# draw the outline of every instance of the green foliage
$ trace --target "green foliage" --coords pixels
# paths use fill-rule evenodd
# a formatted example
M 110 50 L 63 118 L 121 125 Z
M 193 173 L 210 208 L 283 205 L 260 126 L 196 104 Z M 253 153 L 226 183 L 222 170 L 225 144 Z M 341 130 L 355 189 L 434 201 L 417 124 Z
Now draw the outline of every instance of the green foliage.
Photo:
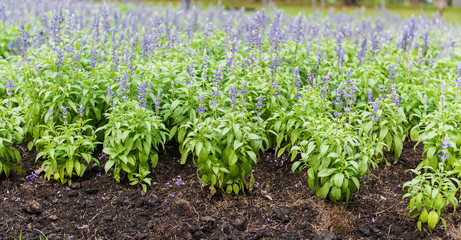
M 116 101 L 105 115 L 109 120 L 107 124 L 103 128 L 105 132 L 103 147 L 103 152 L 109 155 L 109 159 L 106 163 L 104 168 L 107 173 L 113 167 L 114 178 L 119 182 L 121 174 L 126 175 L 131 185 L 140 184 L 145 192 L 148 190 L 146 185 L 151 185 L 150 178 L 146 176 L 151 173 L 151 169 L 155 168 L 158 162 L 158 152 L 160 147 L 163 148 L 168 136 L 168 131 L 165 127 L 160 117 L 156 115 L 153 111 L 139 106 L 138 102 L 121 99 L 120 101 Z
M 36 142 L 36 147 L 39 152 L 35 160 L 42 158 L 41 168 L 46 170 L 45 179 L 50 179 L 52 175 L 55 180 L 59 180 L 62 184 L 66 183 L 70 185 L 72 182 L 72 177 L 76 175 L 81 178 L 88 166 L 92 166 L 94 163 L 99 164 L 98 160 L 92 156 L 97 144 L 94 127 L 87 125 L 88 120 L 84 120 L 80 118 L 74 123 L 55 126 L 53 119 L 52 117 L 48 126 L 40 126 L 45 129 L 43 133 Z
M 12 102 L 15 100 L 10 97 L 3 100 L 0 105 L 0 114 L 1 118 L 0 125 L 0 175 L 4 174 L 8 177 L 10 174 L 11 169 L 16 169 L 16 171 L 20 173 L 25 173 L 18 165 L 21 160 L 21 155 L 19 151 L 14 146 L 21 143 L 23 139 L 24 132 L 21 126 L 22 126 L 23 120 L 20 113 L 21 109 L 18 107 L 12 107 L 16 103 Z
M 455 210 L 455 212 L 458 205 L 458 200 L 456 196 L 460 188 L 460 183 L 458 179 L 451 176 L 456 173 L 453 171 L 445 171 L 442 162 L 437 170 L 434 170 L 431 166 L 422 167 L 433 172 L 420 173 L 422 171 L 414 170 L 410 170 L 417 175 L 414 179 L 404 184 L 403 187 L 408 189 L 408 193 L 403 196 L 403 198 L 410 197 L 410 203 L 408 208 L 409 214 L 413 213 L 412 218 L 418 218 L 418 223 L 417 224 L 420 231 L 422 231 L 422 224 L 426 224 L 430 228 L 434 228 L 441 220 L 444 226 L 444 229 L 447 229 L 447 225 L 446 221 L 442 216 L 446 208 L 451 203 Z

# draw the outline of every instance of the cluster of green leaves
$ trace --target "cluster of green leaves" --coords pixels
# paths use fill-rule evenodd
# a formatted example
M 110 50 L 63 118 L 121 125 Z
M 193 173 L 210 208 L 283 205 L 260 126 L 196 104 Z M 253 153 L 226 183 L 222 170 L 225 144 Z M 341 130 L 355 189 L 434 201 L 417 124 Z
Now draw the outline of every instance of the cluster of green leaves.
M 444 109 L 436 110 L 428 114 L 425 118 L 419 125 L 415 126 L 413 131 L 415 140 L 418 140 L 418 144 L 422 142 L 424 143 L 423 153 L 425 158 L 416 169 L 420 169 L 426 166 L 429 166 L 434 169 L 438 167 L 440 160 L 437 156 L 441 154 L 442 149 L 439 146 L 447 133 L 449 137 L 453 142 L 453 147 L 449 149 L 448 156 L 451 156 L 447 160 L 445 167 L 445 169 L 449 170 L 453 169 L 454 165 L 458 163 L 461 153 L 457 146 L 461 146 L 461 133 L 459 129 L 459 125 L 461 117 L 461 111 L 456 103 L 449 103 Z M 421 129 L 418 132 L 417 129 Z
M 22 143 L 24 132 L 22 128 L 23 119 L 20 114 L 21 108 L 16 106 L 18 104 L 11 102 L 15 100 L 9 97 L 2 100 L 0 104 L 0 163 L 0 175 L 3 174 L 9 176 L 11 169 L 16 169 L 17 172 L 21 173 L 25 172 L 18 166 L 21 160 L 21 155 L 19 151 L 15 147 L 16 144 Z
M 427 224 L 429 228 L 434 228 L 441 220 L 446 230 L 448 225 L 442 215 L 449 204 L 451 204 L 455 212 L 458 205 L 457 193 L 460 191 L 460 180 L 453 176 L 460 173 L 459 172 L 453 171 L 445 171 L 443 160 L 437 169 L 427 166 L 423 167 L 425 173 L 418 170 L 410 170 L 417 175 L 414 179 L 404 184 L 403 187 L 408 189 L 408 193 L 403 196 L 403 198 L 410 197 L 409 210 L 409 214 L 413 213 L 412 218 L 417 218 L 418 220 L 417 225 L 420 231 L 422 231 L 422 225 Z
M 145 192 L 148 185 L 152 184 L 148 176 L 158 163 L 158 152 L 160 147 L 163 149 L 168 136 L 168 131 L 165 127 L 160 117 L 150 109 L 143 108 L 136 101 L 130 100 L 120 99 L 120 101 L 115 101 L 110 109 L 105 115 L 109 120 L 107 124 L 101 128 L 105 131 L 103 147 L 103 152 L 109 155 L 109 159 L 104 166 L 107 173 L 113 166 L 113 173 L 116 180 L 120 182 L 120 174 L 126 175 L 131 185 L 140 184 Z
M 292 148 L 292 151 L 297 150 L 301 152 L 301 159 L 293 164 L 292 170 L 307 168 L 307 172 L 309 177 L 308 182 L 310 188 L 315 191 L 319 197 L 328 198 L 335 202 L 347 202 L 353 192 L 360 188 L 359 179 L 363 177 L 373 163 L 369 156 L 369 152 L 363 151 L 365 143 L 356 135 L 351 125 L 345 125 L 339 129 L 334 122 L 323 119 L 317 119 L 308 124 L 313 134 L 310 140 L 306 140 L 302 142 L 297 146 Z
M 77 122 L 56 126 L 51 116 L 48 124 L 41 126 L 45 130 L 35 144 L 38 151 L 36 160 L 43 159 L 41 166 L 42 170 L 46 170 L 45 179 L 50 179 L 52 175 L 55 180 L 59 180 L 63 184 L 71 184 L 73 175 L 82 177 L 87 167 L 100 162 L 91 155 L 95 149 L 97 144 L 94 127 L 86 123 L 90 120 L 84 120 L 80 117 Z

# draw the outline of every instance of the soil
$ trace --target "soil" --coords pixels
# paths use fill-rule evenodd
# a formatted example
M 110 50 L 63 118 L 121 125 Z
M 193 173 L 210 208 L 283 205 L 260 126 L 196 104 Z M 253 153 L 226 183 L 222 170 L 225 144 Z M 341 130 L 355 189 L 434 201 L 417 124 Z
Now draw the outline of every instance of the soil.
M 0 178 L 0 239 L 12 239 L 22 234 L 22 238 L 38 239 L 45 234 L 50 239 L 123 239 L 461 239 L 461 214 L 447 214 L 448 228 L 446 232 L 439 226 L 433 230 L 426 228 L 421 233 L 416 226 L 416 221 L 406 214 L 409 199 L 401 199 L 406 192 L 401 186 L 415 176 L 406 169 L 415 168 L 421 160 L 421 145 L 413 151 L 414 143 L 406 142 L 400 162 L 389 167 L 383 164 L 362 180 L 360 190 L 353 194 L 347 205 L 337 205 L 319 198 L 307 187 L 307 174 L 303 172 L 291 173 L 291 166 L 284 157 L 278 158 L 271 152 L 263 153 L 254 171 L 256 182 L 254 190 L 237 196 L 218 193 L 213 194 L 197 180 L 196 169 L 190 161 L 184 165 L 179 164 L 180 157 L 176 146 L 168 146 L 166 152 L 161 156 L 147 193 L 142 192 L 139 186 L 130 186 L 128 182 L 117 183 L 110 173 L 105 174 L 102 168 L 95 166 L 85 173 L 84 178 L 78 179 L 69 187 L 54 181 L 43 181 L 43 173 L 36 177 L 30 174 L 41 167 L 35 160 L 35 151 L 23 151 L 22 167 L 28 176 L 13 174 L 8 178 Z

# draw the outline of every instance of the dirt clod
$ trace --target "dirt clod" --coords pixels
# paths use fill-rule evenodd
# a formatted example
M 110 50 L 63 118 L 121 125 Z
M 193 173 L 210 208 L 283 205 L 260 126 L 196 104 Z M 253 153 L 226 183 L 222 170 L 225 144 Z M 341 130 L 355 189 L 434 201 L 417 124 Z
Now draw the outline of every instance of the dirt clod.
M 243 217 L 239 217 L 237 218 L 233 221 L 233 225 L 237 230 L 241 231 L 245 231 L 247 227 L 247 218 Z
M 161 203 L 161 199 L 155 194 L 151 194 L 146 198 L 145 203 L 145 205 L 149 207 L 156 207 L 160 205 Z
M 180 199 L 175 202 L 177 209 L 177 213 L 180 215 L 187 216 L 191 216 L 193 213 L 193 209 L 189 201 L 182 199 Z
M 29 214 L 41 214 L 43 212 L 41 204 L 34 200 L 29 202 L 28 202 L 25 204 L 24 211 Z

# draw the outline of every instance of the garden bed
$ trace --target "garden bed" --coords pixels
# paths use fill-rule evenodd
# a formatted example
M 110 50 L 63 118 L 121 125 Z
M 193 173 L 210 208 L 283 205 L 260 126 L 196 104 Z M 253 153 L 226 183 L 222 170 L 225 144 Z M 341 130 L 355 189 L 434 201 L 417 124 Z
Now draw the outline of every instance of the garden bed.
M 28 176 L 14 174 L 7 179 L 2 177 L 0 184 L 2 191 L 0 209 L 0 239 L 11 239 L 21 234 L 37 240 L 42 233 L 51 239 L 135 239 L 325 239 L 460 239 L 460 214 L 447 216 L 449 231 L 445 233 L 441 228 L 430 231 L 418 231 L 415 220 L 405 215 L 408 199 L 402 200 L 402 196 L 406 193 L 401 186 L 415 176 L 406 169 L 415 168 L 421 161 L 421 145 L 413 151 L 414 143 L 406 142 L 399 162 L 392 166 L 381 165 L 372 172 L 368 180 L 362 179 L 360 189 L 345 206 L 340 206 L 319 198 L 307 187 L 307 173 L 291 173 L 291 164 L 281 163 L 284 157 L 277 159 L 272 152 L 263 154 L 254 170 L 256 181 L 253 191 L 236 196 L 217 193 L 211 196 L 208 187 L 202 188 L 196 177 L 196 169 L 190 160 L 185 166 L 179 163 L 180 155 L 173 146 L 168 146 L 165 154 L 161 155 L 156 172 L 152 176 L 152 185 L 145 194 L 138 186 L 131 186 L 125 181 L 117 183 L 111 174 L 105 174 L 102 168 L 94 167 L 81 179 L 77 179 L 71 187 L 52 181 L 43 181 L 43 174 L 38 178 L 31 177 L 31 173 L 40 168 L 39 163 L 33 164 L 35 152 L 25 152 L 21 163 Z

